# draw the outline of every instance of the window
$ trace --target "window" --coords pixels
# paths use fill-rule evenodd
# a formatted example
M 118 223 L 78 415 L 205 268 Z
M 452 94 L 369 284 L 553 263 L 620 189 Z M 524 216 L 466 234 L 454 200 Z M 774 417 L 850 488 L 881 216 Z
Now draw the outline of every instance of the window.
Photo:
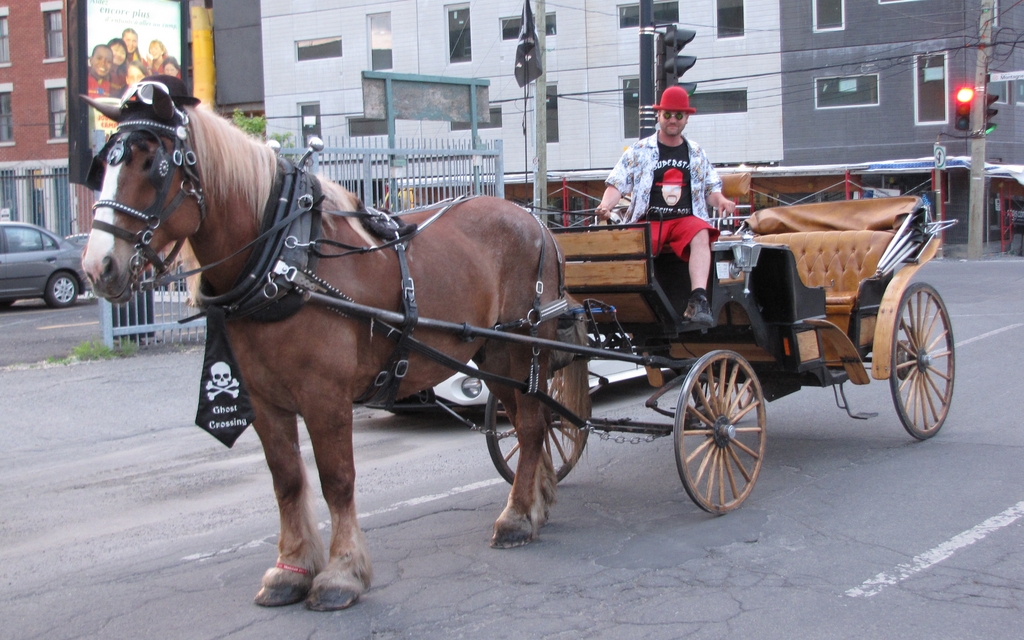
M 522 16 L 508 18 L 501 18 L 500 21 L 503 40 L 518 40 L 522 27 Z M 545 32 L 546 36 L 553 36 L 557 35 L 555 13 L 545 13 Z
M 456 8 L 448 8 L 448 29 L 450 60 L 453 63 L 472 61 L 471 48 L 471 36 L 470 13 L 468 5 Z
M 697 110 L 696 116 L 727 113 L 747 113 L 747 90 L 738 90 L 703 92 L 698 92 L 690 97 L 690 105 Z
M 987 93 L 993 95 L 997 96 L 996 102 L 1006 104 L 1009 102 L 1008 97 L 1008 89 L 1006 81 L 1000 81 L 996 82 L 990 82 L 987 86 Z
M 62 20 L 61 11 L 47 11 L 43 13 L 45 41 L 45 51 L 47 59 L 64 58 Z
M 390 13 L 368 15 L 370 34 L 370 46 L 371 70 L 386 70 L 393 69 L 391 17 Z
M 66 87 L 48 89 L 49 123 L 49 135 L 51 139 L 61 139 L 67 137 L 66 123 L 67 109 L 67 100 Z
M 320 105 L 319 102 L 299 105 L 300 110 L 301 130 L 301 139 L 304 143 L 308 143 L 309 138 L 313 136 L 317 137 L 321 137 L 321 128 Z
M 1024 105 L 1024 80 L 1014 80 L 1015 92 L 1016 98 L 1015 103 L 1019 105 Z
M 296 41 L 297 57 L 297 61 L 302 61 L 342 57 L 342 41 L 340 37 L 333 37 L 310 40 Z
M 349 137 L 356 137 L 386 135 L 388 134 L 387 120 L 378 120 L 359 117 L 352 117 L 348 119 Z
M 0 142 L 10 142 L 14 140 L 13 133 L 13 120 L 11 98 L 11 93 L 9 89 L 8 91 L 0 92 Z
M 559 141 L 558 130 L 557 84 L 548 83 L 546 87 L 547 91 L 546 107 L 547 131 L 547 142 L 551 143 L 555 143 Z
M 502 118 L 502 108 L 499 106 L 490 108 L 490 121 L 486 123 L 477 123 L 478 129 L 499 129 L 503 127 Z M 471 130 L 471 126 L 469 122 L 451 122 L 451 131 L 466 130 Z
M 664 24 L 677 23 L 679 19 L 678 2 L 674 1 L 672 2 L 655 2 L 653 5 L 654 23 L 658 24 Z M 640 22 L 639 4 L 619 5 L 619 24 L 620 28 L 638 27 Z
M 866 106 L 878 106 L 878 75 L 873 75 L 824 78 L 816 78 L 816 109 Z
M 623 130 L 625 138 L 639 138 L 639 108 L 640 104 L 639 95 L 639 78 L 627 78 L 622 80 L 623 118 Z
M 814 0 L 813 5 L 813 19 L 815 31 L 838 30 L 844 29 L 844 0 Z
M 6 236 L 8 253 L 22 253 L 36 251 L 42 251 L 44 247 L 42 234 L 37 230 L 25 227 L 19 227 L 18 226 L 5 228 L 4 231 Z
M 743 0 L 717 0 L 717 34 L 718 38 L 742 37 L 744 34 L 744 13 Z
M 0 63 L 10 63 L 9 42 L 9 36 L 8 17 L 6 16 L 0 16 Z
M 919 56 L 916 59 L 916 120 L 918 124 L 925 123 L 943 123 L 947 121 L 946 111 L 947 95 L 945 65 L 945 54 Z

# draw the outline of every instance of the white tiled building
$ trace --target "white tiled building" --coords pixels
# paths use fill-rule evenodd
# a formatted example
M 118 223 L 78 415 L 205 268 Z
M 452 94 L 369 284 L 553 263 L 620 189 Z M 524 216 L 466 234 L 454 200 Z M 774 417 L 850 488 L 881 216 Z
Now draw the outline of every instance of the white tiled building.
M 318 133 L 325 138 L 352 136 L 367 130 L 362 115 L 361 72 L 374 68 L 403 74 L 488 78 L 491 111 L 500 110 L 502 127 L 480 129 L 481 138 L 504 140 L 506 173 L 524 171 L 523 92 L 514 79 L 513 71 L 523 0 L 474 0 L 462 3 L 433 0 L 262 0 L 265 107 L 271 133 Z M 700 83 L 694 100 L 700 111 L 691 121 L 686 133 L 706 147 L 715 163 L 776 162 L 783 158 L 779 2 L 768 0 L 687 0 L 655 3 L 655 21 L 676 23 L 698 33 L 684 52 L 699 59 L 683 80 Z M 638 4 L 590 0 L 560 0 L 546 5 L 546 15 L 554 21 L 546 38 L 545 67 L 547 81 L 557 115 L 557 142 L 549 142 L 547 160 L 549 172 L 610 168 L 636 136 L 635 104 L 623 104 L 635 93 L 639 71 Z M 469 138 L 469 130 L 452 130 L 448 123 L 399 121 L 396 134 L 401 138 Z M 531 160 L 535 156 L 532 88 L 526 146 Z

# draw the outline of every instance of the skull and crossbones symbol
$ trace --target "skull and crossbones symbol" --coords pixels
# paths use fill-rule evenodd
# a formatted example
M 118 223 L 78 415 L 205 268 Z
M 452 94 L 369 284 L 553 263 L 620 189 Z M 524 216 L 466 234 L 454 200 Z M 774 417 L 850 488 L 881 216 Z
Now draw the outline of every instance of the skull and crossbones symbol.
M 237 399 L 239 392 L 239 382 L 232 375 L 230 366 L 224 362 L 217 362 L 211 366 L 210 371 L 212 379 L 206 383 L 207 397 L 211 401 L 222 393 L 226 393 Z

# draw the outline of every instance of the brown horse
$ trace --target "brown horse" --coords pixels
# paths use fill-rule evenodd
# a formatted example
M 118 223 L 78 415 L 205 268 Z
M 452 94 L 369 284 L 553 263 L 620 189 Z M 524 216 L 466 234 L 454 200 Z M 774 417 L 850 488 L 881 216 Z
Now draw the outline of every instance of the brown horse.
M 354 506 L 355 475 L 352 438 L 354 400 L 371 385 L 396 345 L 363 319 L 346 316 L 310 301 L 298 313 L 276 323 L 243 318 L 228 321 L 227 332 L 255 411 L 254 426 L 264 448 L 281 514 L 277 563 L 265 572 L 256 602 L 267 607 L 305 600 L 310 609 L 333 610 L 350 606 L 370 585 L 373 569 Z M 107 154 L 102 190 L 83 265 L 96 293 L 115 302 L 128 299 L 146 262 L 172 245 L 185 239 L 199 265 L 213 265 L 203 273 L 207 295 L 221 294 L 232 287 L 252 250 L 244 247 L 258 236 L 277 168 L 275 153 L 206 109 L 178 104 L 170 111 L 167 96 L 152 96 L 128 112 L 89 102 L 119 122 L 118 153 Z M 456 204 L 408 242 L 408 263 L 420 316 L 490 328 L 529 317 L 534 306 L 540 262 L 543 255 L 543 304 L 559 298 L 561 259 L 552 237 L 528 212 L 502 199 L 480 197 Z M 530 542 L 548 517 L 556 482 L 550 458 L 542 448 L 551 413 L 536 397 L 500 384 L 490 389 L 503 402 L 516 426 L 521 449 L 517 472 L 506 506 L 493 525 L 492 547 L 513 547 Z M 399 262 L 392 248 L 320 260 L 316 275 L 360 304 L 393 312 L 401 309 Z M 482 370 L 525 381 L 535 357 L 531 345 L 479 338 L 471 340 L 443 331 L 420 328 L 414 336 L 462 363 L 472 358 Z M 359 211 L 362 203 L 340 186 L 323 180 L 323 237 L 352 246 L 368 246 L 375 242 L 355 219 L 328 213 Z M 301 415 L 308 431 L 332 524 L 327 554 L 317 528 L 313 500 L 300 452 L 296 417 Z M 414 353 L 398 393 L 399 397 L 429 388 L 452 374 L 449 369 Z M 161 188 L 153 173 L 170 157 L 170 188 Z M 556 322 L 539 323 L 539 338 L 556 339 Z M 540 390 L 546 389 L 547 350 L 540 356 Z M 408 215 L 408 221 L 422 224 L 437 211 Z M 194 151 L 195 163 L 181 162 L 175 151 Z M 137 246 L 145 243 L 153 252 L 142 254 Z

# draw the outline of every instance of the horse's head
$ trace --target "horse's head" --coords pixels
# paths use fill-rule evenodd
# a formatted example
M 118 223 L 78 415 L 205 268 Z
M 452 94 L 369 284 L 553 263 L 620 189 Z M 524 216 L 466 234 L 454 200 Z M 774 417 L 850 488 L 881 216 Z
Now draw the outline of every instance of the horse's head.
M 128 299 L 146 267 L 150 265 L 163 272 L 171 258 L 161 258 L 160 253 L 173 244 L 172 257 L 190 235 L 194 234 L 202 223 L 204 208 L 195 155 L 189 139 L 189 117 L 186 107 L 196 104 L 195 98 L 174 95 L 185 90 L 161 75 L 135 85 L 119 106 L 107 105 L 82 96 L 90 105 L 118 123 L 118 128 L 94 161 L 89 177 L 89 186 L 101 192 L 94 206 L 94 221 L 83 259 L 83 269 L 97 294 L 114 302 L 122 302 Z

